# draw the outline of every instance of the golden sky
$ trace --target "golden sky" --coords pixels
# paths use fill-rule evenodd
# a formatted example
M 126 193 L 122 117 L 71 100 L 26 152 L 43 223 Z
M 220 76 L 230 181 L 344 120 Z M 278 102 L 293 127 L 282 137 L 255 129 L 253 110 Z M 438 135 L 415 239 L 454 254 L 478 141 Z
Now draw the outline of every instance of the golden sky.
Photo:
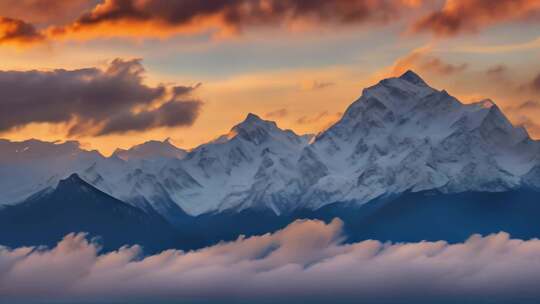
M 15 140 L 34 138 L 45 140 L 78 140 L 87 148 L 110 154 L 116 147 L 125 148 L 152 139 L 162 140 L 169 137 L 179 147 L 191 148 L 223 134 L 251 112 L 300 133 L 316 133 L 338 119 L 347 106 L 361 95 L 362 89 L 382 79 L 413 69 L 435 88 L 444 89 L 466 103 L 492 98 L 515 123 L 525 125 L 534 137 L 540 137 L 540 2 L 535 0 L 334 0 L 237 0 L 233 1 L 189 0 L 170 1 L 162 0 L 0 0 L 0 11 L 0 137 Z

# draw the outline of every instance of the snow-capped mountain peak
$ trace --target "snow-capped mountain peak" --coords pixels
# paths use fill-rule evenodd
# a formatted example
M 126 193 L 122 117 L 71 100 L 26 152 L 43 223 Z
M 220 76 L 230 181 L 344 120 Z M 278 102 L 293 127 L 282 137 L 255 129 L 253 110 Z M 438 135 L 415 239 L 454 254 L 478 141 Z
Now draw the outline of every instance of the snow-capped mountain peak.
M 439 91 L 430 87 L 414 72 L 409 71 L 399 77 L 386 79 L 371 87 L 364 90 L 362 96 L 349 107 L 340 121 L 318 136 L 309 147 L 320 164 L 313 169 L 328 173 L 318 178 L 302 198 L 302 203 L 313 208 L 317 208 L 333 201 L 344 201 L 365 202 L 382 195 L 395 194 L 410 190 L 417 191 L 431 189 L 450 192 L 471 191 L 500 191 L 521 186 L 521 175 L 532 168 L 534 164 L 530 161 L 534 155 L 540 153 L 539 143 L 530 140 L 522 128 L 513 126 L 493 101 L 485 100 L 475 104 L 463 104 L 443 90 Z M 523 147 L 522 142 L 527 142 L 529 146 Z
M 103 157 L 99 152 L 83 150 L 77 141 L 55 142 L 47 142 L 33 139 L 19 142 L 4 140 L 0 140 L 0 194 L 0 204 L 9 204 L 19 202 L 23 200 L 32 194 L 42 189 L 55 186 L 60 179 L 82 169 Z
M 85 183 L 80 177 L 77 173 L 73 173 L 68 177 L 64 179 L 60 180 L 57 186 L 57 189 L 74 185 L 80 185 Z
M 263 120 L 258 116 L 254 114 L 249 113 L 244 121 L 237 125 L 232 128 L 227 137 L 231 139 L 238 136 L 245 140 L 249 141 L 255 144 L 260 144 L 265 141 L 269 139 L 274 133 L 280 131 L 277 126 L 275 122 L 267 121 Z
M 417 74 L 411 70 L 409 70 L 407 71 L 399 77 L 399 79 L 404 80 L 413 84 L 420 86 L 428 86 L 426 82 Z
M 236 138 L 240 138 L 245 141 L 258 145 L 263 144 L 268 141 L 283 141 L 283 143 L 291 142 L 294 146 L 304 141 L 304 138 L 299 136 L 290 130 L 283 130 L 279 128 L 275 122 L 261 119 L 260 117 L 250 112 L 246 117 L 244 121 L 234 126 L 226 136 L 228 140 Z
M 252 113 L 248 113 L 248 114 L 244 120 L 240 123 L 236 125 L 231 129 L 233 130 L 244 129 L 254 129 L 258 128 L 269 129 L 274 129 L 278 128 L 276 123 L 272 121 L 268 121 L 264 120 L 257 115 Z
M 120 151 L 110 158 L 98 157 L 80 153 L 80 159 L 72 165 L 70 173 L 75 172 L 98 189 L 147 211 L 155 211 L 169 217 L 172 212 L 196 215 L 203 213 L 261 208 L 280 214 L 303 208 L 315 209 L 337 202 L 362 204 L 381 196 L 433 189 L 443 192 L 484 191 L 494 192 L 523 187 L 540 187 L 540 143 L 531 139 L 523 128 L 514 126 L 492 100 L 487 100 L 465 105 L 445 91 L 432 88 L 416 73 L 409 71 L 398 77 L 385 79 L 363 91 L 362 96 L 350 105 L 340 120 L 315 138 L 297 135 L 292 130 L 281 130 L 275 122 L 264 120 L 254 114 L 250 114 L 226 134 L 211 142 L 202 145 L 186 153 L 185 157 L 178 157 L 179 150 L 169 142 L 149 142 L 125 151 Z M 56 171 L 45 165 L 52 182 L 66 175 L 65 169 Z M 11 172 L 5 165 L 0 172 Z M 25 179 L 14 178 L 15 183 Z
M 443 94 L 446 92 L 440 92 L 428 86 L 425 81 L 412 71 L 408 71 L 400 77 L 384 79 L 374 86 L 368 88 L 363 91 L 362 98 L 349 107 L 354 109 L 355 103 L 365 103 L 366 101 L 372 105 L 376 102 L 378 106 L 383 106 L 396 113 L 403 113 L 410 110 L 419 104 L 427 97 L 431 95 Z
M 175 158 L 180 159 L 186 156 L 187 152 L 184 150 L 177 147 L 172 144 L 169 138 L 168 138 L 163 141 L 158 141 L 152 140 L 139 145 L 134 146 L 127 150 L 122 149 L 118 149 L 113 153 L 112 157 L 118 157 L 119 159 L 126 160 L 156 159 L 159 158 Z

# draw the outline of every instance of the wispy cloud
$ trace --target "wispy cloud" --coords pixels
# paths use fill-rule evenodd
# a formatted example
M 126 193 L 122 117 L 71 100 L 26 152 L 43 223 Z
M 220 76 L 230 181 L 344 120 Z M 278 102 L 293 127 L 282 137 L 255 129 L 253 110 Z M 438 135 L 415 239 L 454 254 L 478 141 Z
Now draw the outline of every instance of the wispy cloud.
M 272 119 L 279 118 L 283 118 L 289 115 L 287 108 L 282 108 L 277 110 L 271 111 L 265 114 L 265 117 L 268 118 Z
M 303 116 L 299 118 L 295 121 L 299 124 L 312 124 L 319 123 L 322 121 L 327 121 L 327 124 L 333 123 L 339 119 L 342 115 L 344 113 L 339 112 L 333 114 L 328 111 L 323 111 L 313 116 Z
M 426 72 L 435 74 L 439 76 L 447 76 L 457 74 L 466 70 L 468 67 L 468 63 L 462 63 L 456 64 L 447 62 L 433 54 L 430 46 L 422 47 L 414 50 L 405 56 L 400 58 L 396 61 L 391 69 L 391 74 L 395 76 L 401 75 L 408 70 L 414 70 L 422 72 Z
M 530 41 L 515 43 L 508 43 L 493 45 L 468 45 L 460 46 L 452 48 L 445 49 L 446 51 L 470 53 L 491 54 L 504 53 L 521 51 L 532 50 L 540 48 L 540 38 L 536 38 Z
M 517 109 L 522 110 L 540 110 L 540 102 L 532 100 L 529 100 L 522 103 L 517 106 Z
M 490 76 L 497 78 L 499 78 L 508 72 L 508 68 L 506 65 L 500 64 L 498 65 L 496 65 L 489 68 L 486 72 L 487 75 Z
M 327 88 L 335 85 L 335 83 L 334 82 L 324 81 L 318 81 L 314 80 L 316 81 L 307 81 L 302 84 L 302 88 L 305 90 L 317 90 Z

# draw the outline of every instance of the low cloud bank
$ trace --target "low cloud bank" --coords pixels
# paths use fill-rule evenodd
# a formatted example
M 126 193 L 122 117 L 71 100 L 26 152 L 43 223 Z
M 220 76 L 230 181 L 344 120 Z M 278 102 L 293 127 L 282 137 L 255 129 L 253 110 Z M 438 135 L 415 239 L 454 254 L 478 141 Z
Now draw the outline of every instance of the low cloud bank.
M 484 237 L 476 235 L 461 244 L 448 244 L 444 241 L 396 244 L 368 241 L 352 244 L 342 244 L 342 222 L 337 219 L 327 224 L 320 221 L 298 221 L 275 233 L 223 243 L 193 252 L 169 250 L 153 256 L 143 256 L 141 247 L 125 247 L 108 254 L 99 254 L 99 245 L 86 239 L 85 234 L 69 234 L 54 248 L 24 248 L 12 249 L 0 247 L 0 298 L 16 300 L 42 299 L 75 301 L 148 300 L 166 299 L 180 300 L 201 299 L 213 301 L 245 300 L 302 301 L 365 301 L 380 303 L 427 302 L 444 299 L 448 301 L 468 299 L 477 302 L 533 302 L 540 297 L 540 239 L 526 241 L 511 239 L 505 232 Z

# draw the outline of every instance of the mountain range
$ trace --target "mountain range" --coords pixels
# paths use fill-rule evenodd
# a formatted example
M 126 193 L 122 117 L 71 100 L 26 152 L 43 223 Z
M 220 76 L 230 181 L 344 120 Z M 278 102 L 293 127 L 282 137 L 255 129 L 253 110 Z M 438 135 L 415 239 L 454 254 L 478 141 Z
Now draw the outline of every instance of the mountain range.
M 485 100 L 471 104 L 464 104 L 444 91 L 435 90 L 411 70 L 399 77 L 386 79 L 363 91 L 361 97 L 350 105 L 339 121 L 318 135 L 299 135 L 290 130 L 280 129 L 275 123 L 250 114 L 226 135 L 188 151 L 177 148 L 168 141 L 151 141 L 126 150 L 117 150 L 110 157 L 82 149 L 77 142 L 50 143 L 33 140 L 18 142 L 0 140 L 0 200 L 0 221 L 7 230 L 27 217 L 42 221 L 37 210 L 47 209 L 49 219 L 57 212 L 69 217 L 101 222 L 106 228 L 68 224 L 57 232 L 88 231 L 112 240 L 115 246 L 121 238 L 115 232 L 113 219 L 104 215 L 108 206 L 115 212 L 108 215 L 130 219 L 124 226 L 159 227 L 152 233 L 164 236 L 176 246 L 189 248 L 246 234 L 264 233 L 285 226 L 291 219 L 308 217 L 328 219 L 333 216 L 343 217 L 352 238 L 377 238 L 405 240 L 445 238 L 456 241 L 470 233 L 505 230 L 529 237 L 540 236 L 540 228 L 536 229 L 536 202 L 540 188 L 540 142 L 532 139 L 524 128 L 514 126 L 492 100 Z M 75 204 L 94 210 L 86 216 Z M 24 236 L 11 238 L 35 241 L 29 232 Z M 4 232 L 0 237 L 0 244 L 11 237 Z M 141 242 L 155 248 L 147 238 L 141 236 Z M 57 236 L 52 234 L 43 238 L 48 242 Z M 461 217 L 464 227 L 454 227 Z M 136 239 L 126 237 L 126 243 L 133 243 Z M 63 194 L 76 191 L 78 196 Z M 11 225 L 2 220 L 12 218 Z
M 73 174 L 61 181 L 53 188 L 47 188 L 33 195 L 21 203 L 4 207 L 0 212 L 0 239 L 2 244 L 14 247 L 48 245 L 54 244 L 68 233 L 73 232 L 86 232 L 90 238 L 99 238 L 103 249 L 107 251 L 114 250 L 126 245 L 144 244 L 147 252 L 152 252 L 157 249 L 174 246 L 174 240 L 177 235 L 173 227 L 157 214 L 150 214 L 101 192 L 84 181 L 77 174 Z

